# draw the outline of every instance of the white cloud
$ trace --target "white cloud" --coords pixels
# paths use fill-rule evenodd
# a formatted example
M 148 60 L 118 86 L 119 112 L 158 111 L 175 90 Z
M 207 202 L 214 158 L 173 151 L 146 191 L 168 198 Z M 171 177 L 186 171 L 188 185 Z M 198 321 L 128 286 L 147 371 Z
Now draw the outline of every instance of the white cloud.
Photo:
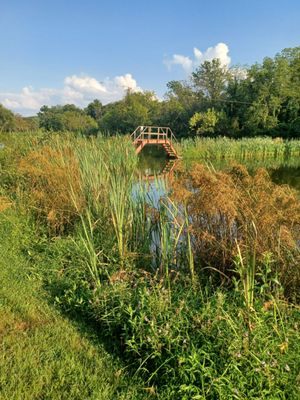
M 120 76 L 115 77 L 114 81 L 117 86 L 123 88 L 124 90 L 128 90 L 128 89 L 134 92 L 139 92 L 143 90 L 141 88 L 137 86 L 137 82 L 136 81 L 132 76 L 131 74 L 127 73 L 126 75 Z
M 38 111 L 42 105 L 70 104 L 71 103 L 81 107 L 85 106 L 96 97 L 104 104 L 121 99 L 124 95 L 125 91 L 129 89 L 134 92 L 143 91 L 130 73 L 120 76 L 116 76 L 114 79 L 106 78 L 103 83 L 92 77 L 86 75 L 80 76 L 75 75 L 69 76 L 64 79 L 64 87 L 55 89 L 47 88 L 43 88 L 35 90 L 31 87 L 25 87 L 18 93 L 8 92 L 0 93 L 0 102 L 6 107 L 16 112 L 20 112 L 24 115 L 31 115 Z
M 36 110 L 40 108 L 40 104 L 44 104 L 48 102 L 55 95 L 55 91 L 51 89 L 41 89 L 38 91 L 34 91 L 33 87 L 24 87 L 20 93 L 0 93 L 0 103 L 9 108 L 15 110 L 20 110 L 24 109 L 29 111 L 30 110 Z
M 218 43 L 216 46 L 207 48 L 203 53 L 197 48 L 195 46 L 193 51 L 194 55 L 193 58 L 186 56 L 182 55 L 174 54 L 171 59 L 164 60 L 164 64 L 170 69 L 174 65 L 180 65 L 184 69 L 186 73 L 189 73 L 195 68 L 205 61 L 210 61 L 213 59 L 218 58 L 223 66 L 228 67 L 232 59 L 229 56 L 229 47 L 224 43 Z
M 181 55 L 175 54 L 174 53 L 171 60 L 166 60 L 164 61 L 165 65 L 167 65 L 168 68 L 171 69 L 172 65 L 180 65 L 187 73 L 191 71 L 193 66 L 193 62 L 189 57 Z
M 92 77 L 86 76 L 79 77 L 75 75 L 68 77 L 65 78 L 64 82 L 67 87 L 70 87 L 80 92 L 91 93 L 100 94 L 107 91 L 104 85 L 102 84 L 96 79 Z

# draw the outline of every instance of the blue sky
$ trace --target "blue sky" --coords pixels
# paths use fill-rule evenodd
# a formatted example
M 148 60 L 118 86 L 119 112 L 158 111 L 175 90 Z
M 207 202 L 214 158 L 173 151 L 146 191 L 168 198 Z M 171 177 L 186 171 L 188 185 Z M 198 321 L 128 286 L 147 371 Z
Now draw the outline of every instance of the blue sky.
M 104 103 L 121 98 L 127 86 L 135 90 L 154 90 L 161 98 L 166 90 L 166 82 L 175 79 L 184 79 L 202 61 L 217 55 L 225 65 L 245 65 L 262 61 L 265 56 L 273 56 L 283 48 L 300 45 L 300 0 L 294 0 L 212 0 L 208 1 L 182 0 L 148 1 L 122 0 L 101 1 L 91 0 L 38 0 L 0 0 L 0 102 L 15 111 L 28 115 L 35 114 L 40 105 L 71 102 L 83 106 L 93 98 L 100 98 Z

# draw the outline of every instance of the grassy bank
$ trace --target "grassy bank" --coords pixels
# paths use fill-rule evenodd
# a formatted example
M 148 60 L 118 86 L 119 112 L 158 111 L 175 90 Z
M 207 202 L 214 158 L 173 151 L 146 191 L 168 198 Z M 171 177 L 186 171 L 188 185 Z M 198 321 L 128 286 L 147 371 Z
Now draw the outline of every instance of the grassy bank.
M 61 315 L 53 305 L 53 298 L 44 290 L 41 275 L 41 266 L 45 263 L 49 267 L 51 260 L 39 256 L 39 266 L 35 265 L 29 257 L 30 250 L 38 239 L 28 219 L 12 210 L 0 213 L 0 233 L 1 237 L 0 248 L 0 278 L 1 282 L 0 293 L 0 335 L 1 345 L 0 368 L 0 398 L 9 400 L 58 399 L 128 399 L 143 398 L 144 390 L 128 377 L 123 365 L 105 351 L 94 331 L 80 321 L 74 322 Z
M 197 138 L 193 139 L 188 139 L 184 140 L 178 144 L 178 149 L 184 160 L 191 161 L 206 161 L 219 162 L 223 160 L 234 160 L 238 162 L 248 162 L 253 163 L 261 161 L 269 162 L 290 163 L 293 165 L 300 156 L 300 140 L 287 140 L 267 138 L 253 138 L 236 140 L 227 138 Z
M 250 175 L 243 166 L 236 166 L 226 172 L 217 172 L 196 164 L 191 170 L 179 172 L 158 201 L 150 198 L 146 184 L 136 178 L 137 159 L 132 144 L 125 138 L 89 139 L 67 136 L 50 136 L 38 139 L 34 145 L 24 146 L 24 151 L 2 158 L 2 212 L 6 215 L 9 202 L 13 202 L 20 215 L 22 209 L 33 223 L 36 234 L 25 240 L 27 231 L 15 231 L 16 243 L 21 243 L 13 251 L 14 257 L 22 256 L 22 263 L 30 266 L 20 284 L 33 285 L 30 295 L 53 305 L 70 317 L 81 321 L 82 327 L 92 324 L 92 331 L 99 342 L 90 344 L 94 350 L 99 345 L 99 371 L 91 371 L 88 378 L 93 382 L 102 369 L 103 343 L 108 347 L 117 361 L 120 357 L 133 376 L 142 379 L 144 388 L 140 393 L 162 399 L 296 399 L 299 395 L 300 370 L 299 309 L 300 265 L 299 261 L 300 203 L 295 191 L 287 187 L 274 185 L 264 169 Z M 94 392 L 107 390 L 110 396 L 120 395 L 124 398 L 138 398 L 138 386 L 128 389 L 126 376 L 121 374 L 118 381 Z M 113 367 L 107 369 L 108 379 L 112 376 Z M 49 304 L 45 309 L 57 314 Z M 21 305 L 30 301 L 20 297 Z M 67 379 L 62 368 L 61 379 Z M 22 371 L 16 371 L 15 376 L 22 376 Z M 53 347 L 49 341 L 49 349 L 53 355 Z M 63 358 L 57 368 L 64 367 Z M 80 332 L 79 340 L 86 340 Z M 66 390 L 62 385 L 57 392 Z

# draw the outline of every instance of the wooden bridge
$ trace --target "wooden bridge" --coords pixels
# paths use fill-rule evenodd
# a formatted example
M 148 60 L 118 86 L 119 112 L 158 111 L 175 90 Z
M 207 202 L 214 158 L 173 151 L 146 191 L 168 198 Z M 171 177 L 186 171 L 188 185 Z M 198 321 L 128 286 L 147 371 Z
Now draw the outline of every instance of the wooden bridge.
M 131 135 L 131 137 L 136 148 L 136 154 L 140 153 L 143 148 L 148 144 L 153 145 L 162 145 L 170 158 L 180 158 L 173 144 L 177 141 L 172 131 L 169 127 L 142 126 L 138 126 L 135 130 Z

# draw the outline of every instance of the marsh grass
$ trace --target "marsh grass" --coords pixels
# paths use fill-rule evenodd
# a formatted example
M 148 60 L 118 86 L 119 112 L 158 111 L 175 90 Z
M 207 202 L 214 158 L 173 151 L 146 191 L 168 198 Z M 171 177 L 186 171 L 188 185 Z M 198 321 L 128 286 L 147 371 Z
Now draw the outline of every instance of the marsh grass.
M 81 315 L 92 320 L 99 335 L 123 358 L 130 369 L 143 378 L 147 392 L 161 399 L 218 399 L 297 398 L 299 384 L 299 306 L 287 303 L 287 299 L 297 299 L 299 268 L 299 201 L 295 192 L 286 187 L 274 185 L 265 170 L 257 171 L 252 177 L 243 166 L 234 166 L 230 172 L 220 172 L 202 165 L 196 165 L 189 171 L 179 170 L 177 178 L 168 182 L 154 181 L 160 196 L 150 196 L 147 187 L 135 174 L 137 161 L 132 144 L 125 138 L 94 138 L 67 137 L 63 140 L 49 139 L 32 153 L 26 153 L 19 163 L 24 179 L 23 191 L 37 226 L 47 226 L 47 234 L 35 244 L 25 243 L 25 256 L 44 266 L 35 272 L 52 292 L 56 304 L 71 315 Z M 50 205 L 58 218 L 62 225 L 51 225 L 48 217 Z M 56 184 L 53 196 L 49 193 Z
M 258 265 L 264 258 L 264 254 L 268 252 L 273 253 L 280 276 L 281 282 L 286 282 L 286 276 L 293 270 L 296 281 L 298 274 L 298 268 L 295 263 L 300 254 L 297 242 L 299 236 L 300 204 L 296 192 L 287 187 L 273 184 L 265 170 L 258 170 L 252 177 L 243 166 L 235 166 L 229 173 L 209 171 L 204 166 L 195 165 L 191 171 L 183 174 L 174 184 L 174 197 L 180 202 L 186 202 L 194 239 L 194 254 L 208 266 L 215 267 L 230 277 L 233 264 L 236 255 L 242 268 L 252 268 L 251 265 Z M 291 287 L 285 284 L 286 294 L 293 295 Z
M 223 138 L 203 138 L 187 139 L 182 141 L 177 146 L 184 159 L 198 161 L 209 160 L 213 161 L 225 159 L 229 160 L 233 159 L 237 162 L 246 162 L 248 159 L 255 163 L 255 160 L 280 160 L 297 159 L 300 155 L 300 140 L 287 140 L 267 138 L 245 138 L 238 140 L 226 138 Z

